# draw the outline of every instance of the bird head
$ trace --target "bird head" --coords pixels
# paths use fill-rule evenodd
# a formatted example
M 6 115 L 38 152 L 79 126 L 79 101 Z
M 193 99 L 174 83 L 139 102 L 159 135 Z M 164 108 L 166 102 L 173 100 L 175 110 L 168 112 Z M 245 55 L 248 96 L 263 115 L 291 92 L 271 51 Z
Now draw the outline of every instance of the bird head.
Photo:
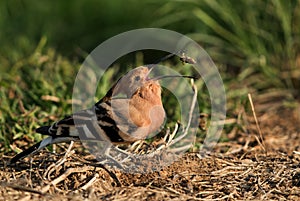
M 150 71 L 148 67 L 144 66 L 140 66 L 130 71 L 121 77 L 117 83 L 113 93 L 115 94 L 113 95 L 123 94 L 128 98 L 129 98 L 141 87 L 151 83 L 157 85 L 159 85 L 158 81 L 151 81 L 148 76 L 149 76 Z
M 142 91 L 143 88 L 147 88 L 151 90 L 154 94 L 155 95 L 159 95 L 160 97 L 161 92 L 161 88 L 159 82 L 158 82 L 160 79 L 176 77 L 192 78 L 196 79 L 195 78 L 194 76 L 180 75 L 162 75 L 151 78 L 149 77 L 151 72 L 157 65 L 150 65 L 148 66 L 141 66 L 131 70 L 124 75 L 119 80 L 116 84 L 113 93 L 114 95 L 123 94 L 128 98 L 140 91 Z

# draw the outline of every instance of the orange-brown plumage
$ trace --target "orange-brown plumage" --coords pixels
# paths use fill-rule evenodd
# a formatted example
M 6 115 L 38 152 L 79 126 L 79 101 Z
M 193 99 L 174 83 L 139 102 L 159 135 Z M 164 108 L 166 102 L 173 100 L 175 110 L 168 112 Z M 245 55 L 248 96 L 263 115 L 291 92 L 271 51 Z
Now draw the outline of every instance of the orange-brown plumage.
M 128 124 L 129 125 L 117 124 L 119 128 L 125 135 L 121 136 L 128 141 L 134 141 L 146 138 L 150 134 L 154 132 L 158 131 L 163 124 L 165 119 L 165 113 L 162 102 L 161 97 L 161 87 L 158 81 L 149 79 L 149 68 L 145 67 L 138 67 L 127 74 L 122 78 L 116 86 L 116 89 L 114 95 L 125 94 L 128 99 L 121 100 L 116 98 L 116 100 L 112 99 L 112 108 L 115 113 L 118 113 L 129 119 Z M 125 131 L 128 125 L 135 128 L 136 128 L 133 132 L 129 133 Z

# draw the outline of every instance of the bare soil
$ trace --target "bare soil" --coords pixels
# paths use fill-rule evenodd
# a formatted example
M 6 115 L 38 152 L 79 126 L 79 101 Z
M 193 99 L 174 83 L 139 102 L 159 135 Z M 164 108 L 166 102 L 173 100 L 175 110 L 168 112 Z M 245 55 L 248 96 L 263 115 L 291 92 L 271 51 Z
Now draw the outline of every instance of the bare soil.
M 159 171 L 146 174 L 131 174 L 112 169 L 108 169 L 86 163 L 87 156 L 81 155 L 79 151 L 72 153 L 63 163 L 55 165 L 56 161 L 63 158 L 64 154 L 52 154 L 45 150 L 31 159 L 23 160 L 15 166 L 7 166 L 8 161 L 12 154 L 3 155 L 0 167 L 0 176 L 1 180 L 0 191 L 0 200 L 113 200 L 300 200 L 300 113 L 299 109 L 279 109 L 273 112 L 262 113 L 258 115 L 259 126 L 263 136 L 263 140 L 260 139 L 257 126 L 253 118 L 249 115 L 245 126 L 235 127 L 227 134 L 229 141 L 218 143 L 213 151 L 206 153 L 193 152 L 187 153 L 178 161 Z

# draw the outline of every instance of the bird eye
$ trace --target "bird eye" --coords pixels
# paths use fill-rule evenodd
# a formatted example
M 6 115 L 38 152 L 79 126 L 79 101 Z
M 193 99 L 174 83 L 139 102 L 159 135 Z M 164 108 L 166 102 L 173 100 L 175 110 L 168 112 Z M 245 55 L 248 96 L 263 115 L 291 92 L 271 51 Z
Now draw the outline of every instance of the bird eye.
M 136 76 L 135 79 L 135 81 L 139 81 L 140 80 L 140 76 Z

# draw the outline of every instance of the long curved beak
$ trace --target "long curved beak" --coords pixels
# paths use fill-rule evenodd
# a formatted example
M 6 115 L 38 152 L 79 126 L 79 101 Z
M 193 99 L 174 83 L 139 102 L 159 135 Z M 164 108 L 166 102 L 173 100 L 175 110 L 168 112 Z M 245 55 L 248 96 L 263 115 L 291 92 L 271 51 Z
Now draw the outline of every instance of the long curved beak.
M 153 81 L 162 79 L 167 78 L 172 78 L 177 77 L 186 78 L 195 79 L 199 79 L 198 77 L 187 75 L 160 75 L 162 76 L 153 77 L 155 78 L 151 78 L 148 80 L 153 80 Z
M 172 78 L 177 77 L 186 78 L 195 79 L 199 79 L 199 77 L 197 77 L 189 75 L 163 75 L 152 78 L 149 77 L 150 74 L 153 69 L 153 67 L 154 69 L 156 65 L 150 65 L 148 66 L 147 66 L 149 70 L 146 76 L 146 80 L 149 81 L 149 80 L 153 80 L 153 81 L 162 79 L 167 78 Z
M 149 70 L 146 77 L 146 80 L 157 80 L 167 78 L 181 77 L 184 78 L 199 79 L 199 77 L 192 76 L 188 75 L 164 75 L 153 78 L 149 78 L 149 76 L 151 72 L 156 65 L 155 64 L 157 64 L 161 62 L 171 58 L 178 55 L 176 53 L 172 53 L 165 56 L 159 60 L 154 64 L 148 66 L 147 66 Z M 184 63 L 195 64 L 196 62 L 193 58 L 186 56 L 184 52 L 182 51 L 178 52 L 178 53 L 182 54 L 179 56 L 181 61 Z

